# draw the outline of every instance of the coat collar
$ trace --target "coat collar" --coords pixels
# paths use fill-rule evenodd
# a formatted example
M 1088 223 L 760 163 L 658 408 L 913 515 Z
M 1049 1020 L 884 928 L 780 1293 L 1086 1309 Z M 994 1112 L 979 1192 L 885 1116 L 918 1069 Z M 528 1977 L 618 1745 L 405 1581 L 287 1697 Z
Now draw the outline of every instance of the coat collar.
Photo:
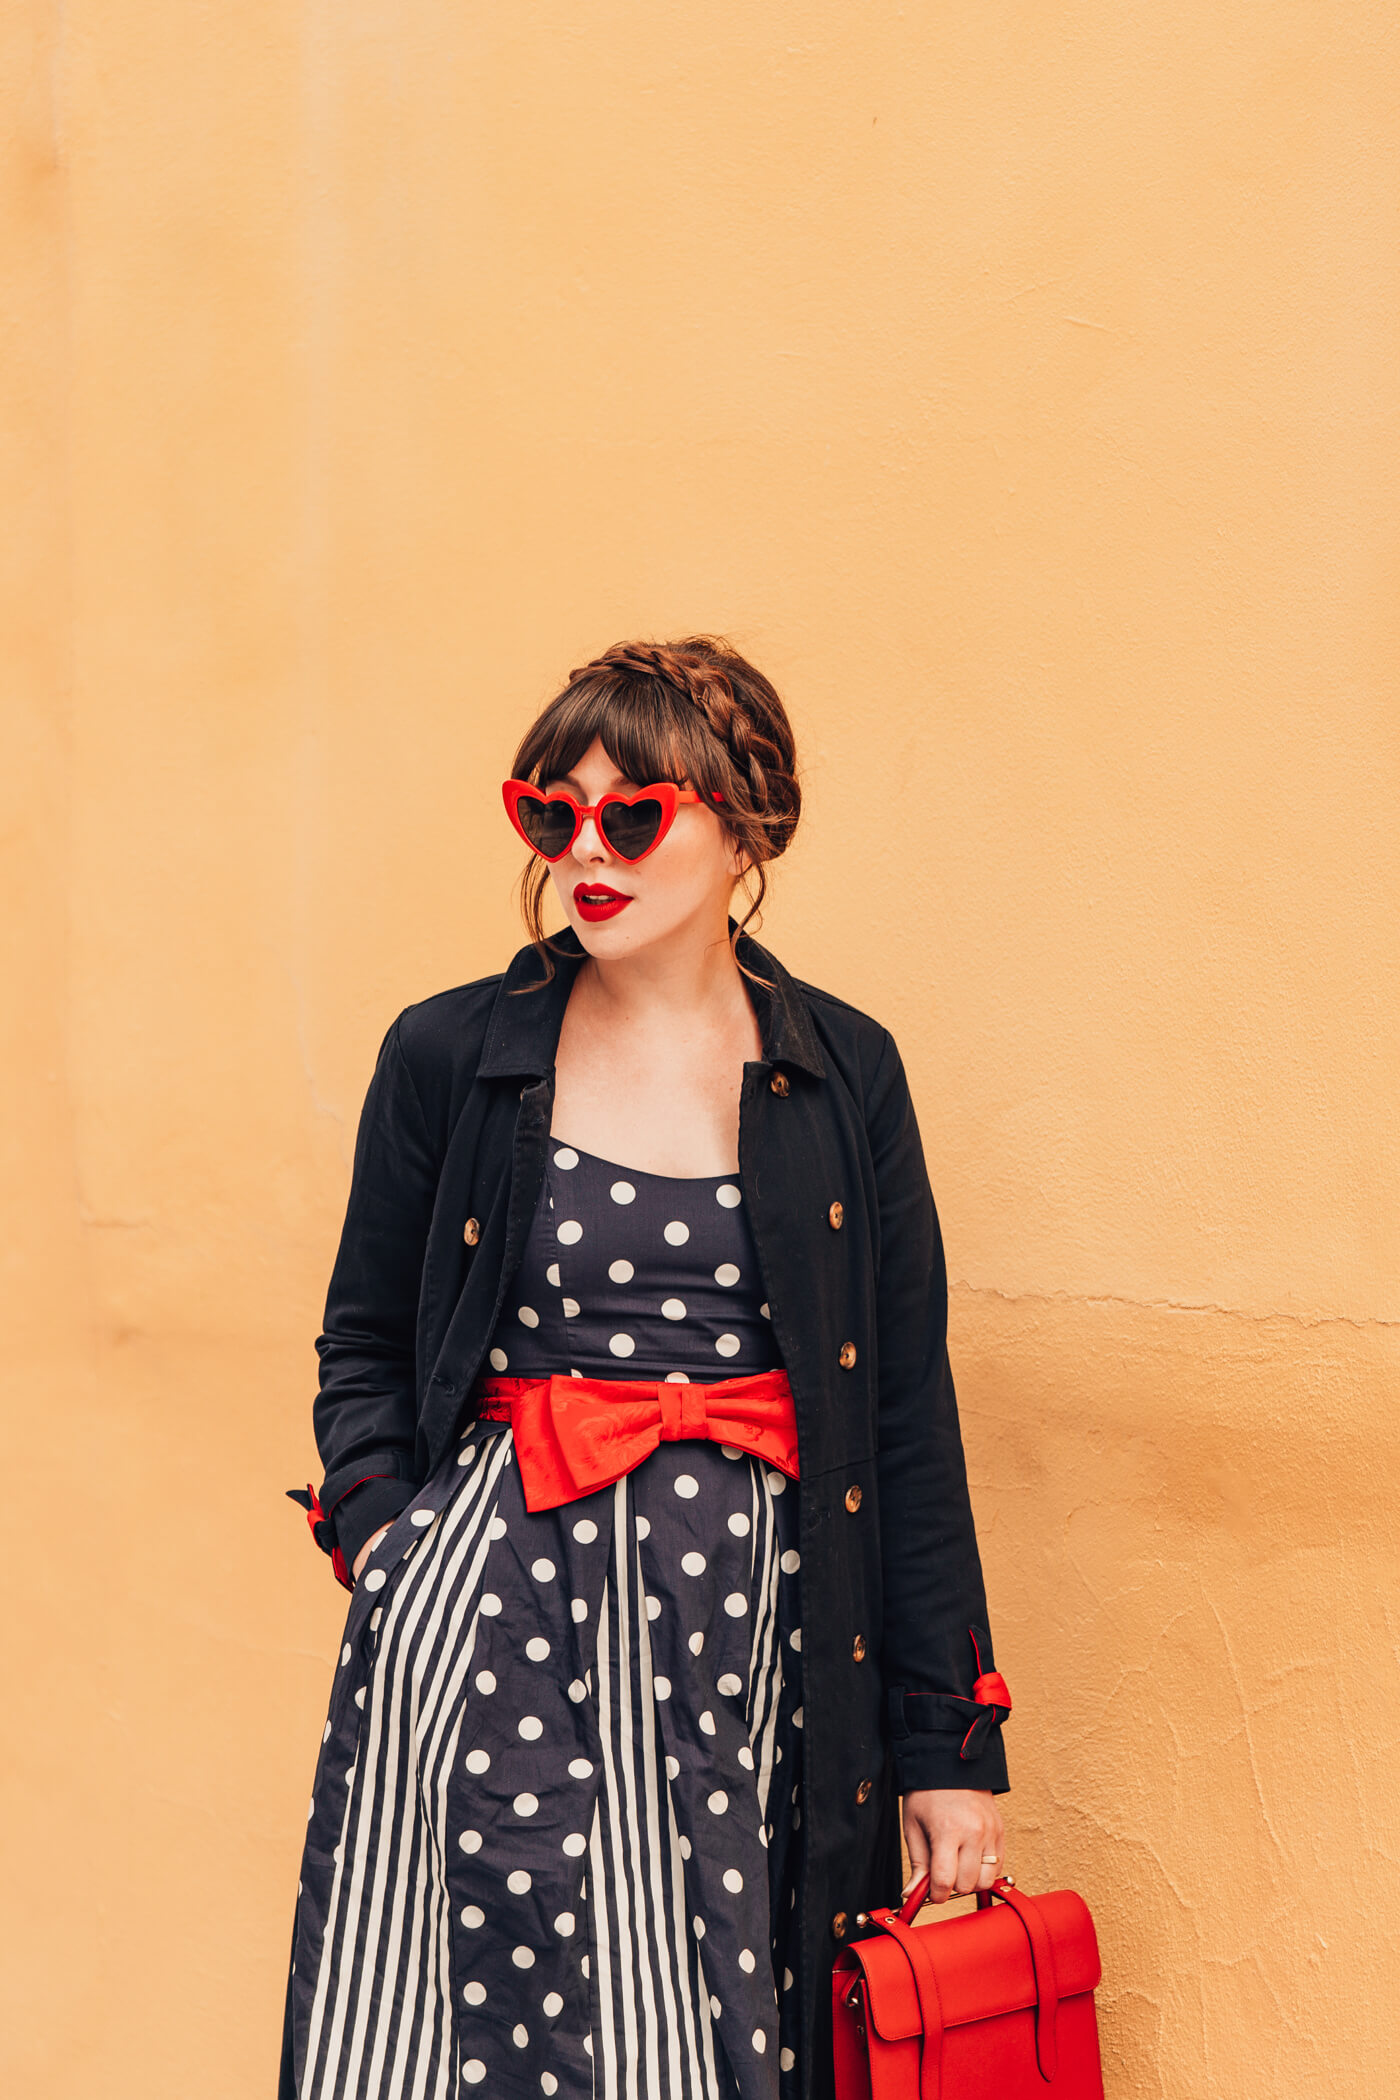
M 478 1074 L 486 1078 L 544 1075 L 552 1070 L 566 1002 L 586 953 L 571 927 L 551 938 L 557 967 L 554 978 L 533 992 L 524 988 L 540 982 L 540 961 L 532 944 L 519 949 L 503 975 L 489 1022 Z M 825 1067 L 807 1004 L 795 981 L 773 955 L 744 934 L 738 942 L 738 957 L 748 968 L 771 980 L 773 991 L 748 983 L 761 1033 L 763 1060 L 768 1064 L 800 1068 L 817 1078 L 825 1077 Z

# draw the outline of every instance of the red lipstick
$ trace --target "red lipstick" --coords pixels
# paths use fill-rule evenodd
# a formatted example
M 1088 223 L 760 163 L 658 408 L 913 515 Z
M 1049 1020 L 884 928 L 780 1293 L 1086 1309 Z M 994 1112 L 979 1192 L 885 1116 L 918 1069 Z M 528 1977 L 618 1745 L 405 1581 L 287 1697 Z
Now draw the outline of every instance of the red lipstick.
M 574 888 L 573 901 L 580 916 L 585 922 L 594 923 L 613 918 L 632 901 L 631 896 L 617 891 L 603 883 L 580 883 Z

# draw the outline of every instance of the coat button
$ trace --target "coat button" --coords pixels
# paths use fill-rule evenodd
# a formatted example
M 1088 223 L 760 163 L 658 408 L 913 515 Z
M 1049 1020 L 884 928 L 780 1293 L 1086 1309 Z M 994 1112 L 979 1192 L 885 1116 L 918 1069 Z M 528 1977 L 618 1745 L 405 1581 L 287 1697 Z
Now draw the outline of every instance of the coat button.
M 863 1779 L 857 1786 L 855 1798 L 858 1805 L 864 1805 L 868 1800 L 872 1791 L 872 1782 L 868 1779 Z
M 863 1634 L 857 1634 L 853 1640 L 852 1649 L 852 1658 L 857 1664 L 865 1659 L 867 1651 L 867 1644 Z
M 849 1921 L 848 1914 L 843 1911 L 838 1911 L 833 1917 L 831 1924 L 831 1930 L 834 1938 L 839 1941 L 844 1940 L 849 1930 Z
M 770 1081 L 770 1088 L 773 1094 L 779 1097 L 786 1097 L 790 1091 L 790 1084 L 786 1074 L 781 1071 L 775 1071 L 772 1075 Z
M 845 1492 L 844 1500 L 847 1511 L 854 1514 L 860 1508 L 863 1497 L 860 1485 L 852 1484 Z
M 829 1206 L 828 1217 L 829 1224 L 833 1230 L 838 1230 L 842 1227 L 844 1216 L 843 1206 L 840 1201 L 835 1201 Z
M 481 1228 L 478 1220 L 474 1217 L 469 1217 L 465 1222 L 463 1230 L 463 1240 L 469 1246 L 475 1246 L 479 1241 Z
M 857 1361 L 857 1350 L 854 1343 L 847 1341 L 841 1347 L 838 1354 L 838 1361 L 841 1368 L 845 1370 L 851 1369 Z

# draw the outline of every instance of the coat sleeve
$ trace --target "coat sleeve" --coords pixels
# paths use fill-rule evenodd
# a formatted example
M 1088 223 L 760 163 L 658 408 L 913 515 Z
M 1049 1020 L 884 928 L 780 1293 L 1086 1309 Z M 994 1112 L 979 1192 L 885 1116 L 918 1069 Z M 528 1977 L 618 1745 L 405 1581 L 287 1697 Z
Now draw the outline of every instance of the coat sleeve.
M 323 1331 L 317 1339 L 321 1384 L 312 1414 L 325 1477 L 318 1496 L 309 1499 L 316 1542 L 332 1556 L 341 1580 L 367 1537 L 406 1507 L 415 1494 L 416 1400 L 415 1343 L 422 1273 L 441 1164 L 400 1040 L 400 1016 L 382 1043 L 359 1123 L 347 1211 L 327 1295 Z
M 879 1487 L 884 1606 L 881 1665 L 900 1789 L 972 1788 L 1003 1792 L 1009 1785 L 1001 1733 L 1011 1700 L 993 1662 L 983 1576 L 970 1500 L 958 1412 L 947 1352 L 947 1277 L 942 1243 L 907 1079 L 894 1041 L 887 1037 L 866 1098 L 866 1119 L 874 1164 L 879 1221 L 877 1288 Z

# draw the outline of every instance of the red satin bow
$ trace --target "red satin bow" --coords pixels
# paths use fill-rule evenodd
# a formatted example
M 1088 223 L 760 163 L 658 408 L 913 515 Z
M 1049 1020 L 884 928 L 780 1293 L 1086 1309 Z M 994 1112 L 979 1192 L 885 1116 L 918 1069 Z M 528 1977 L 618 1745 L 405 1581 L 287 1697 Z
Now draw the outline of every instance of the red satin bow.
M 642 1463 L 663 1440 L 704 1439 L 751 1453 L 793 1479 L 799 1478 L 795 1412 L 787 1373 L 771 1371 L 713 1383 L 628 1382 L 555 1375 L 546 1380 L 488 1377 L 478 1383 L 482 1420 L 511 1421 L 525 1504 L 532 1513 L 561 1506 L 615 1483 Z

